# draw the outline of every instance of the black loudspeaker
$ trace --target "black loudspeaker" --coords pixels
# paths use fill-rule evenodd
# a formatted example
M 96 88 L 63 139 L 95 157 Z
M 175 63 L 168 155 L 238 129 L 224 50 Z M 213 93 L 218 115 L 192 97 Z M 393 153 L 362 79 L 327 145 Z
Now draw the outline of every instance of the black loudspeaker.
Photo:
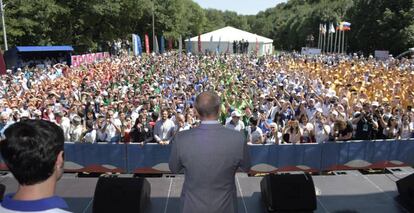
M 396 182 L 398 191 L 399 193 L 399 199 L 406 208 L 410 209 L 410 211 L 414 211 L 414 174 L 412 174 L 400 180 L 399 180 Z
M 92 209 L 94 213 L 117 212 L 126 212 L 124 213 L 132 212 L 137 213 L 144 212 L 147 205 L 149 205 L 150 199 L 150 184 L 146 179 L 142 178 L 128 178 L 106 177 L 100 177 L 96 185 Z
M 261 189 L 262 199 L 266 208 L 267 212 L 311 212 L 317 209 L 316 199 L 316 195 L 313 180 L 311 175 L 307 174 L 269 174 L 263 178 L 260 184 Z

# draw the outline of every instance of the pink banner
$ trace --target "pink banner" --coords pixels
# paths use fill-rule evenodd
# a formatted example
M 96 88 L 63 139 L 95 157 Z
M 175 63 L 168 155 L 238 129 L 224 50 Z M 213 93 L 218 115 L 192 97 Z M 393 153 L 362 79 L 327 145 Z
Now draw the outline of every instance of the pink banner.
M 84 64 L 91 64 L 96 62 L 97 61 L 102 60 L 108 58 L 110 58 L 110 54 L 107 52 L 101 52 L 99 53 L 95 53 L 79 55 L 74 55 L 71 57 L 72 61 L 72 67 L 77 67 Z

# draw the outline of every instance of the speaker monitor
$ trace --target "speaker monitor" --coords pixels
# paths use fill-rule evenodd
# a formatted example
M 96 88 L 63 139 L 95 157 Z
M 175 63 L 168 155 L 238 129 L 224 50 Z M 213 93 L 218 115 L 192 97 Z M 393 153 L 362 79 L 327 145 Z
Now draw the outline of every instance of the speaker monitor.
M 294 211 L 303 212 L 311 212 L 317 209 L 316 201 L 316 197 L 314 185 L 313 180 L 311 175 L 307 174 L 269 174 L 263 178 L 260 184 L 261 189 L 262 199 L 268 212 L 278 212 L 283 211 L 296 212 Z
M 400 196 L 400 199 L 404 205 L 404 206 L 408 208 L 412 211 L 414 211 L 414 174 L 412 174 L 408 176 L 399 180 L 396 182 L 398 191 Z
M 109 212 L 144 212 L 146 207 L 150 201 L 150 184 L 146 179 L 142 178 L 128 178 L 106 177 L 100 177 L 96 185 L 92 209 L 94 213 Z

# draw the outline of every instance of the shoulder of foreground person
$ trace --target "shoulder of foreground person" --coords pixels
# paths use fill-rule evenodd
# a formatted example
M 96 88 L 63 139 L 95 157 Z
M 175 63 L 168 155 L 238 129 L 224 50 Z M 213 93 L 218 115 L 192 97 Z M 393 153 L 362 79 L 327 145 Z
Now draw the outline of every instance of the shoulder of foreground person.
M 224 126 L 214 130 L 216 131 L 214 132 L 221 135 L 225 135 L 222 137 L 229 138 L 234 138 L 238 140 L 245 141 L 245 136 L 242 132 L 235 130 L 227 128 Z M 200 133 L 200 131 L 204 131 L 204 130 L 197 127 L 191 129 L 179 132 L 174 136 L 175 140 L 179 140 L 184 139 L 187 137 L 191 138 L 189 139 L 194 139 L 193 136 Z
M 0 205 L 0 212 L 5 213 L 25 212 L 48 213 L 70 213 L 70 211 L 64 210 L 68 208 L 67 204 L 61 197 L 55 196 L 38 200 L 29 201 L 25 201 L 17 200 L 12 199 L 13 194 L 9 194 L 5 196 L 3 201 Z

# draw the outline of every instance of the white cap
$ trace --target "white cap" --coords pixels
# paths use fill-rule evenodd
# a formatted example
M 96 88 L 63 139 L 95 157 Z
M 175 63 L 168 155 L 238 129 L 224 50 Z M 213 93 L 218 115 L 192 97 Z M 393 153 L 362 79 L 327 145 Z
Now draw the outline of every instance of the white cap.
M 231 113 L 231 117 L 241 117 L 241 114 L 237 111 L 239 110 L 235 110 Z
M 379 102 L 375 101 L 373 101 L 371 105 L 373 106 L 377 106 L 378 107 L 379 106 Z

